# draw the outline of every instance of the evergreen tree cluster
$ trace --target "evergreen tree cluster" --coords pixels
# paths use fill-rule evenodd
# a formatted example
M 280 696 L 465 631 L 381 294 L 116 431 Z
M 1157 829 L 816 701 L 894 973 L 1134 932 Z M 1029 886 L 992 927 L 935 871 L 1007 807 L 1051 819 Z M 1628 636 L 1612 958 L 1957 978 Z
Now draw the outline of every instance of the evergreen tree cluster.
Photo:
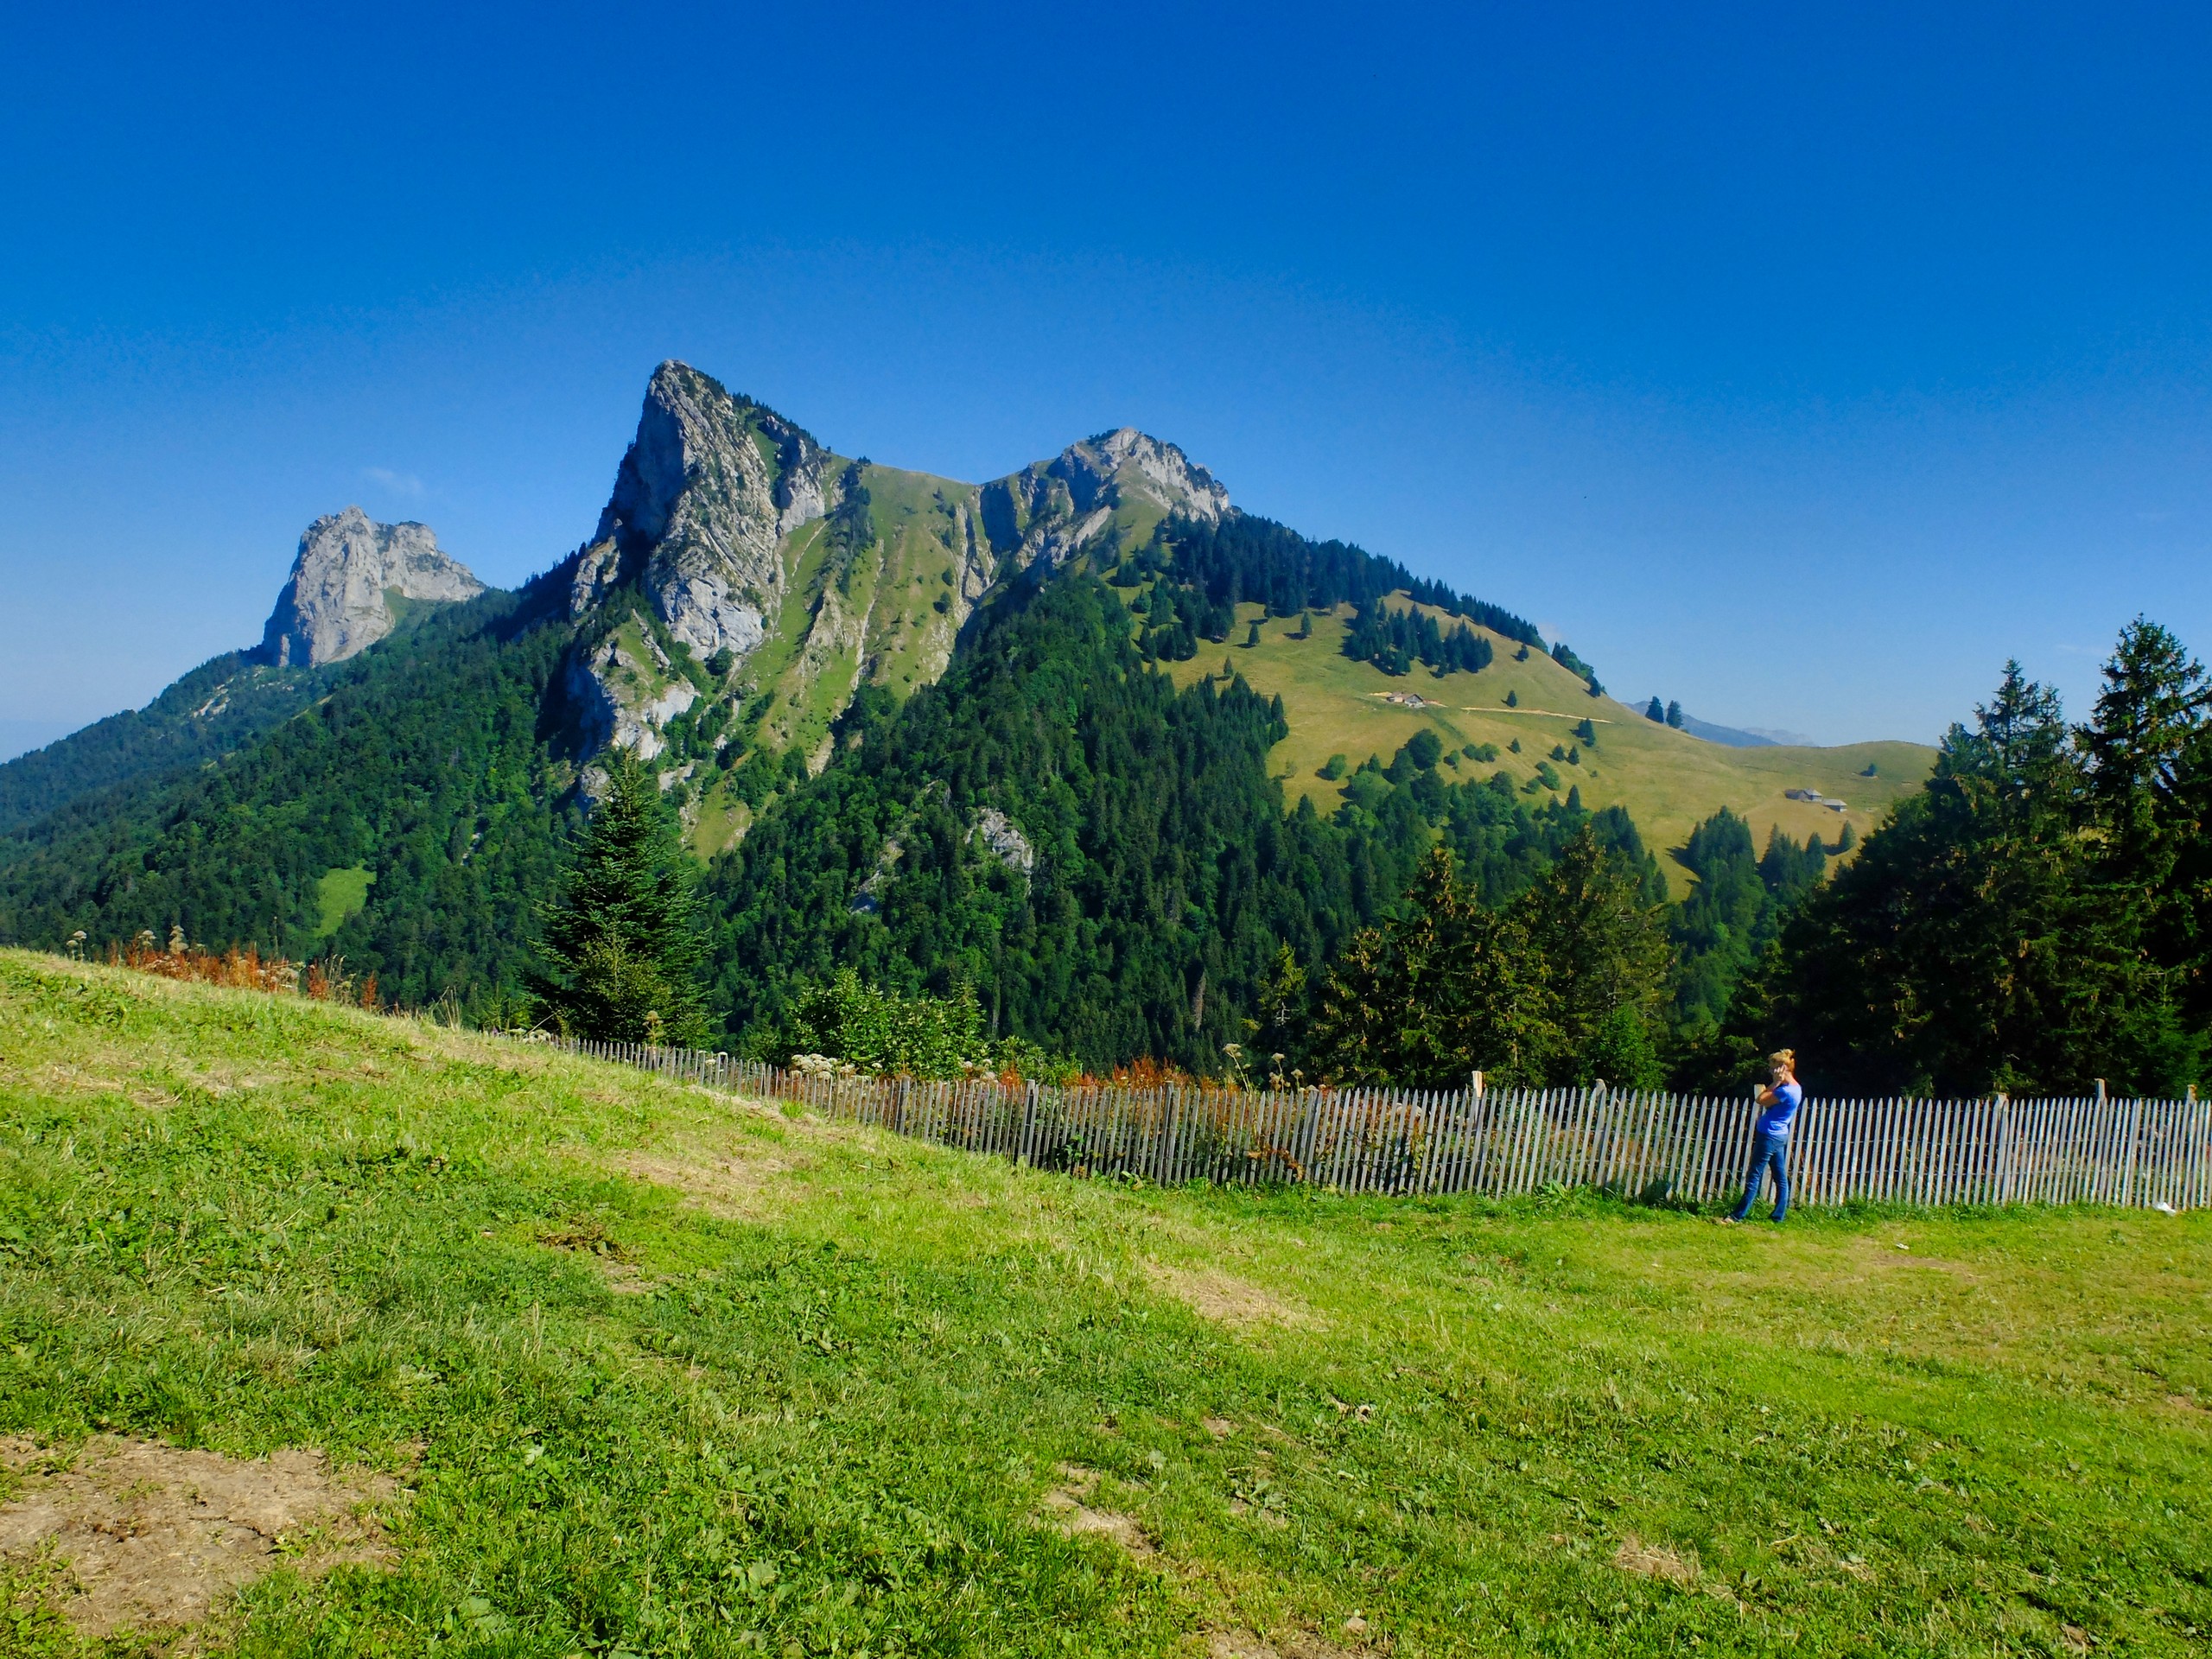
M 1552 646 L 1550 653 L 1554 661 L 1585 680 L 1590 696 L 1593 697 L 1602 696 L 1604 688 L 1598 679 L 1594 669 L 1562 641 Z
M 1440 675 L 1456 671 L 1475 673 L 1489 666 L 1495 656 L 1491 642 L 1461 624 L 1445 631 L 1425 612 L 1392 608 L 1377 601 L 1363 604 L 1344 638 L 1343 653 L 1355 660 L 1372 662 L 1388 674 L 1403 677 L 1417 661 Z
M 1234 605 L 1213 602 L 1194 590 L 1160 579 L 1138 594 L 1133 607 L 1141 620 L 1138 645 L 1146 660 L 1187 661 L 1196 657 L 1201 639 L 1211 643 L 1224 643 L 1235 621 Z
M 1662 1080 L 1658 1044 L 1669 955 L 1659 906 L 1633 859 L 1585 826 L 1519 897 L 1502 906 L 1488 905 L 1459 877 L 1451 852 L 1440 847 L 1424 863 L 1401 915 L 1357 935 L 1325 978 L 1314 1000 L 1307 1056 L 1316 1070 L 1337 1081 L 1424 1088 L 1463 1087 L 1476 1070 L 1502 1086 L 1586 1085 L 1599 1079 L 1625 1087 L 1652 1087 Z
M 1471 890 L 1503 903 L 1531 884 L 1591 816 L 1553 804 L 1531 810 L 1503 773 L 1486 783 L 1448 783 L 1439 772 L 1443 745 L 1424 732 L 1385 766 L 1372 758 L 1346 779 L 1338 807 L 1325 817 L 1307 800 L 1288 813 L 1266 756 L 1284 732 L 1280 703 L 1211 676 L 1183 691 L 1147 664 L 1106 587 L 1071 575 L 1000 601 L 941 683 L 848 729 L 830 766 L 765 818 L 709 879 L 715 930 L 713 1006 L 724 1011 L 730 1039 L 784 1030 L 798 1000 L 847 968 L 881 992 L 951 997 L 973 986 L 990 1038 L 1018 1036 L 1099 1070 L 1142 1056 L 1217 1070 L 1224 1041 L 1242 1040 L 1279 947 L 1317 969 L 1358 928 L 1392 912 L 1427 849 L 1440 839 L 1460 856 Z M 1003 814 L 1032 850 L 1027 866 L 992 849 L 980 827 L 988 811 Z M 1614 814 L 1603 833 L 1633 837 L 1624 815 Z
M 1215 604 L 1262 601 L 1272 615 L 1285 617 L 1349 603 L 1363 609 L 1389 594 L 1403 591 L 1416 603 L 1471 622 L 1504 637 L 1543 647 L 1541 637 L 1531 624 L 1499 607 L 1459 594 L 1440 583 L 1414 576 L 1402 565 L 1339 541 L 1313 542 L 1280 524 L 1236 512 L 1213 522 L 1175 518 L 1163 524 L 1158 535 L 1168 555 L 1167 569 L 1177 582 L 1198 590 Z
M 1726 808 L 1694 829 L 1679 856 L 1697 883 L 1669 917 L 1669 933 L 1679 956 L 1672 1008 L 1680 1039 L 1694 1046 L 1708 1043 L 1726 1016 L 1742 978 L 1775 944 L 1789 913 L 1822 879 L 1827 856 L 1817 840 L 1806 848 L 1774 827 L 1763 855 L 1757 851 L 1751 826 Z
M 544 1017 L 563 1034 L 594 1040 L 671 1046 L 695 1046 L 709 1034 L 697 973 L 702 953 L 690 860 L 656 776 L 631 753 L 618 751 L 606 759 L 604 792 L 588 816 L 559 901 L 544 908 L 540 949 L 546 968 L 531 975 L 531 988 Z
M 1949 1094 L 2092 1092 L 2101 1078 L 2114 1091 L 2177 1093 L 2200 1078 L 2212 1013 L 2212 689 L 2203 671 L 2168 630 L 2140 619 L 2124 630 L 2088 723 L 2069 728 L 2056 695 L 2009 664 L 1993 701 L 1945 736 L 1933 776 L 1827 885 L 1813 891 L 1784 931 L 1770 970 L 1733 1013 L 1747 1042 L 1787 1029 L 1833 1086 Z

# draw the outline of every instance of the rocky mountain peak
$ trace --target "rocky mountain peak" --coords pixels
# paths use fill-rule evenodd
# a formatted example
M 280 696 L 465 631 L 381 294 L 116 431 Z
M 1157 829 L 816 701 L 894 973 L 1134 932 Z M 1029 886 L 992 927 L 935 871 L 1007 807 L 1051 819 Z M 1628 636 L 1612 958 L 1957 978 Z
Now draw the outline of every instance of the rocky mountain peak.
M 1231 511 L 1228 493 L 1205 469 L 1192 462 L 1179 448 L 1125 426 L 1071 445 L 1057 457 L 982 488 L 980 505 L 982 520 L 1001 569 L 1024 569 L 1039 562 L 1056 569 L 1106 534 L 1117 518 L 1141 533 L 1164 517 L 1179 514 L 1212 522 Z
M 1216 522 L 1231 505 L 1227 491 L 1206 469 L 1191 461 L 1179 447 L 1125 426 L 1068 447 L 1050 469 L 1068 483 L 1078 512 L 1089 512 L 1102 497 L 1112 494 L 1116 505 L 1135 498 L 1149 498 L 1166 511 Z
M 281 666 L 315 666 L 353 657 L 390 633 L 398 622 L 391 600 L 452 603 L 474 598 L 486 590 L 467 568 L 440 550 L 430 527 L 417 522 L 378 524 L 356 505 L 318 518 L 302 533 L 292 569 L 265 628 L 261 651 L 264 659 Z
M 577 555 L 570 582 L 571 613 L 581 617 L 611 586 L 636 574 L 670 632 L 703 656 L 727 648 L 741 659 L 760 644 L 785 582 L 779 543 L 791 529 L 830 510 L 836 483 L 830 458 L 811 435 L 752 399 L 734 396 L 711 378 L 673 359 L 659 365 L 650 379 L 635 437 L 619 467 L 614 486 L 591 543 Z

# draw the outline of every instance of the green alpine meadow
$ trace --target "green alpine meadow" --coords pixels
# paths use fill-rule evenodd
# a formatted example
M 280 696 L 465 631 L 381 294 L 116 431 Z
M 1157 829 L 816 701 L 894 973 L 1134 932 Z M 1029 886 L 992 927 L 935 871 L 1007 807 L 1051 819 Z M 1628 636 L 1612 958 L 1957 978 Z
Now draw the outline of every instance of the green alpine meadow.
M 1937 745 L 1785 746 L 1609 695 L 1598 666 L 1491 596 L 1248 513 L 1174 444 L 1122 427 L 980 486 L 837 454 L 783 415 L 677 361 L 660 365 L 591 534 L 513 591 L 486 587 L 423 524 L 344 509 L 310 524 L 257 646 L 214 658 L 151 702 L 0 767 L 0 1655 L 853 1656 L 1128 1654 L 1262 1659 L 1486 1654 L 2183 1654 L 2211 1641 L 2212 1230 L 2198 1204 L 2212 1018 L 2212 677 L 2160 622 L 2128 623 L 2077 714 L 2013 663 Z M 1905 1165 L 2024 1105 L 2020 1166 L 2071 1182 L 2076 1153 L 2128 1207 L 1805 1205 L 1753 1226 L 1659 1177 L 1448 1193 L 1420 1180 L 1408 1100 L 1609 1103 L 1592 1146 L 1726 1116 L 1796 1049 L 1818 1095 L 1906 1099 L 1866 1158 L 1923 1196 Z M 1254 1099 L 1394 1118 L 1339 1185 L 1259 1145 L 1278 1185 L 1217 1188 L 1097 1176 L 1087 1140 L 1038 1169 L 579 1054 L 685 1052 L 689 1076 L 954 1085 L 1014 1107 L 1058 1089 L 1157 1118 L 1194 1096 L 1225 1124 Z M 1541 1104 L 1484 1133 L 1554 1135 Z
M 925 1147 L 491 1035 L 10 951 L 0 957 L 0 1488 L 11 1507 L 94 1478 L 118 1441 L 200 1449 L 198 1471 L 286 1469 L 286 1448 L 315 1446 L 351 1499 L 273 1546 L 194 1637 L 233 1654 L 710 1654 L 2198 1653 L 2212 1629 L 2212 1525 L 2202 1477 L 2212 1448 L 2212 1355 L 2202 1339 L 2212 1248 L 2205 1217 L 2131 1211 L 1802 1211 L 1787 1229 L 1716 1229 L 1695 1215 L 1566 1191 L 1508 1205 L 1093 1183 Z M 158 1635 L 80 1632 L 53 1553 L 10 1556 L 0 1587 L 0 1646 L 13 1656 L 142 1652 Z M 161 1580 L 109 1532 L 113 1571 Z

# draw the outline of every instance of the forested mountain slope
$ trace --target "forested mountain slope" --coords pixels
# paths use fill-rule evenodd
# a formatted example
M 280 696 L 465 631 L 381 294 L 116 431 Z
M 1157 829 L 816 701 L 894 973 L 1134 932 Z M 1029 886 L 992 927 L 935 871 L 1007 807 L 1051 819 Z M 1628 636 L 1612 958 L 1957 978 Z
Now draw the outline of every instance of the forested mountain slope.
M 218 658 L 155 703 L 0 771 L 0 941 L 56 945 L 80 929 L 95 945 L 140 931 L 346 957 L 396 998 L 510 1007 L 574 816 L 588 810 L 610 746 L 649 760 L 705 867 L 725 1038 L 777 1016 L 795 982 L 840 964 L 911 988 L 974 985 L 996 1025 L 1099 1064 L 1143 1053 L 1198 1062 L 1256 1015 L 1259 980 L 1282 944 L 1315 967 L 1351 930 L 1389 911 L 1429 844 L 1452 844 L 1484 898 L 1510 898 L 1586 821 L 1643 864 L 1719 807 L 1833 844 L 1919 778 L 1927 753 L 1903 744 L 1842 751 L 1725 750 L 1656 725 L 1605 697 L 1591 667 L 1507 609 L 1417 579 L 1397 563 L 1238 512 L 1220 484 L 1173 446 L 1124 428 L 981 486 L 840 456 L 791 422 L 680 363 L 652 374 L 636 432 L 593 534 L 521 593 L 404 605 L 359 561 L 429 556 L 356 524 L 311 569 L 328 605 L 370 610 L 339 632 L 378 642 L 348 660 L 306 670 Z M 1848 811 L 1784 798 L 1792 788 L 1845 798 Z M 1663 856 L 1649 883 L 1685 877 Z
M 259 662 L 254 652 L 224 652 L 180 677 L 143 709 L 118 713 L 0 766 L 0 836 L 33 823 L 78 799 L 138 780 L 173 773 L 223 756 L 308 705 L 330 674 L 302 668 L 279 668 Z
M 221 654 L 182 677 L 143 709 L 111 716 L 0 766 L 0 835 L 59 810 L 73 799 L 188 768 L 227 753 L 305 707 L 344 677 L 334 667 L 383 640 L 404 649 L 409 633 L 441 607 L 474 597 L 486 590 L 470 571 L 441 550 L 427 525 L 375 524 L 357 506 L 316 519 L 306 530 L 258 648 Z
M 170 779 L 83 798 L 0 842 L 0 939 L 57 944 L 80 928 L 99 943 L 181 925 L 194 942 L 256 944 L 297 958 L 334 951 L 378 979 L 386 997 L 421 1004 L 452 989 L 484 1007 L 518 986 L 535 929 L 534 902 L 551 884 L 560 861 L 559 820 L 571 809 L 574 769 L 546 742 L 542 709 L 573 632 L 544 606 L 543 586 L 521 595 L 494 592 L 428 620 L 404 652 L 372 652 L 343 665 L 327 694 L 222 760 Z
M 1007 597 L 988 612 L 944 681 L 894 710 L 887 698 L 862 698 L 842 731 L 849 744 L 823 776 L 801 787 L 715 870 L 710 886 L 717 940 L 715 996 L 734 1040 L 753 1020 L 774 1018 L 794 986 L 849 965 L 880 984 L 940 992 L 976 986 L 994 1026 L 1103 1066 L 1141 1054 L 1211 1065 L 1224 1041 L 1251 1040 L 1262 981 L 1281 945 L 1312 963 L 1395 902 L 1427 848 L 1440 835 L 1495 899 L 1514 894 L 1589 815 L 1500 784 L 1446 781 L 1433 741 L 1361 778 L 1356 798 L 1326 820 L 1306 800 L 1289 814 L 1266 757 L 1285 735 L 1280 705 L 1233 678 L 1201 678 L 1182 690 L 1147 664 L 1111 588 L 1077 574 Z M 1611 813 L 1598 827 L 1638 863 L 1650 863 L 1624 814 Z

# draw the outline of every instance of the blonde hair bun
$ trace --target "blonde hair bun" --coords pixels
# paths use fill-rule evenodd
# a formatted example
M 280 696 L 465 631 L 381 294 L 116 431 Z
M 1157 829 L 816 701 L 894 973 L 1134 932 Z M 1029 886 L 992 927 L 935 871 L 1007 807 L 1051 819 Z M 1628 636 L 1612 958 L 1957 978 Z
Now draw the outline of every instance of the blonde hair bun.
M 1794 1070 L 1795 1058 L 1794 1048 L 1783 1048 L 1773 1052 L 1770 1057 L 1770 1065 L 1777 1066 L 1787 1066 Z

